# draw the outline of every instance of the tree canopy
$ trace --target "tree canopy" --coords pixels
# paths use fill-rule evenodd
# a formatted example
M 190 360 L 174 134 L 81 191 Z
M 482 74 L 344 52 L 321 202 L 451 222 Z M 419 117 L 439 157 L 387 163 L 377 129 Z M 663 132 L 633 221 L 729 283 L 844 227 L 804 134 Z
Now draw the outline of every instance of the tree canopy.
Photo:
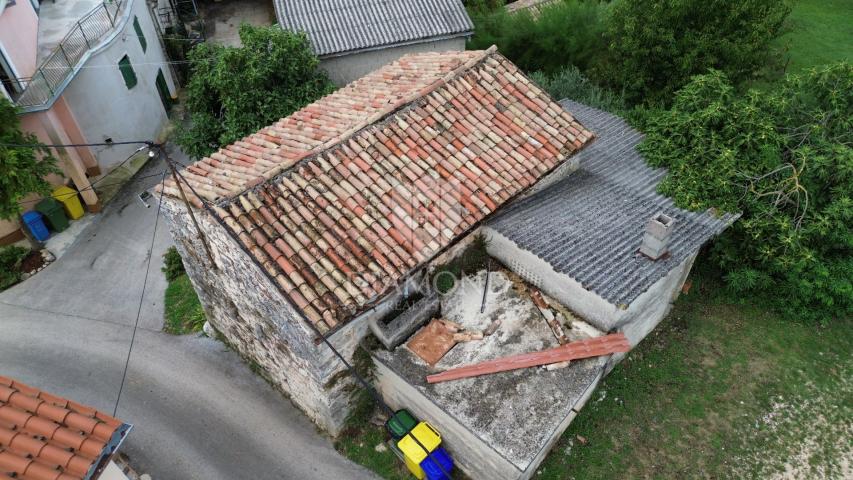
M 0 95 L 0 219 L 10 219 L 19 215 L 22 211 L 20 201 L 29 193 L 49 194 L 51 186 L 44 178 L 51 173 L 61 173 L 56 166 L 56 159 L 52 157 L 46 147 L 9 147 L 2 144 L 29 145 L 40 145 L 36 136 L 21 130 L 16 107 Z
M 274 27 L 257 27 L 245 24 L 240 27 L 241 47 L 229 47 L 214 43 L 199 44 L 190 53 L 191 77 L 187 87 L 187 107 L 190 117 L 190 125 L 179 132 L 177 142 L 191 156 L 200 157 L 208 154 L 288 115 L 335 89 L 325 74 L 318 68 L 319 62 L 311 50 L 306 36 Z
M 737 291 L 761 292 L 780 310 L 795 316 L 823 320 L 853 313 L 853 64 L 840 63 L 788 78 L 777 90 L 737 93 L 725 73 L 717 71 L 698 76 L 676 94 L 672 109 L 646 114 L 643 128 L 647 135 L 641 149 L 650 164 L 670 169 L 659 190 L 674 199 L 679 206 L 697 211 L 709 208 L 743 212 L 743 217 L 713 245 L 712 257 L 725 272 L 729 285 Z

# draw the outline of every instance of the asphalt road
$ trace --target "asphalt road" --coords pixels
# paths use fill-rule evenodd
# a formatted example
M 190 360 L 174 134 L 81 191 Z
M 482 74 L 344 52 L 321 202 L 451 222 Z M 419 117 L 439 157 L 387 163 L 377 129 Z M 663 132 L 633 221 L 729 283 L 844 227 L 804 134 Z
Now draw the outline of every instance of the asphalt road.
M 126 377 L 116 416 L 135 426 L 122 448 L 138 471 L 151 474 L 154 480 L 180 479 L 364 479 L 376 477 L 337 454 L 331 444 L 299 410 L 250 370 L 235 353 L 216 341 L 198 335 L 174 336 L 162 333 L 165 278 L 161 272 L 162 256 L 171 241 L 163 217 L 159 218 L 150 271 Z M 0 294 L 0 373 L 111 413 L 116 406 L 128 352 L 131 347 L 156 216 L 157 199 L 150 199 L 151 208 L 145 209 L 135 195 L 159 182 L 164 165 L 153 161 L 146 165 L 79 237 L 63 257 L 32 278 Z

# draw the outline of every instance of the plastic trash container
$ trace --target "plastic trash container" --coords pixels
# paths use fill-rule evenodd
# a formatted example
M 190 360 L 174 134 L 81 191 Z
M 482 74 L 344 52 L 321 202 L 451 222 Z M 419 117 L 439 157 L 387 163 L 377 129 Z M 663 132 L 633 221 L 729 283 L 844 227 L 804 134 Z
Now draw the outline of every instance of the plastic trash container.
M 453 461 L 447 451 L 442 447 L 438 447 L 423 460 L 420 465 L 426 475 L 426 480 L 452 480 L 450 476 L 454 465 Z
M 406 409 L 400 409 L 395 412 L 391 418 L 386 423 L 386 428 L 395 440 L 400 440 L 418 424 L 418 420 Z
M 35 210 L 41 213 L 45 218 L 50 228 L 56 232 L 61 232 L 68 228 L 69 223 L 62 206 L 58 201 L 52 198 L 45 198 L 36 205 Z
M 62 203 L 68 217 L 73 220 L 81 218 L 85 213 L 82 205 L 77 195 L 77 191 L 66 186 L 61 186 L 53 190 L 52 197 Z
M 426 422 L 420 422 L 396 444 L 403 453 L 404 457 L 404 462 L 411 473 L 420 480 L 424 479 L 426 474 L 420 465 L 422 461 L 440 445 L 441 441 L 440 434 Z
M 47 227 L 44 222 L 40 213 L 36 211 L 28 211 L 22 215 L 23 222 L 36 240 L 40 242 L 46 241 L 50 235 Z

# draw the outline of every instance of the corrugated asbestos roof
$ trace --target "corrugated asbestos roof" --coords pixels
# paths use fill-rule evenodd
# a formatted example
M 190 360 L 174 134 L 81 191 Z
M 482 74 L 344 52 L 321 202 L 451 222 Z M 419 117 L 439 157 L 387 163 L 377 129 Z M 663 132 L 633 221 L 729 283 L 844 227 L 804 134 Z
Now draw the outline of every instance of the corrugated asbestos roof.
M 726 229 L 739 216 L 728 214 L 718 218 L 709 212 L 689 212 L 675 207 L 672 200 L 656 193 L 656 187 L 667 171 L 650 168 L 635 148 L 644 136 L 618 117 L 570 100 L 562 100 L 561 104 L 597 136 L 596 141 L 578 154 L 579 170 L 547 188 L 504 209 L 489 225 L 521 247 L 537 255 L 559 271 L 571 277 L 612 304 L 628 305 L 711 238 Z M 654 261 L 638 253 L 646 222 L 659 211 L 675 217 L 676 223 L 670 238 L 670 257 Z
M 186 168 L 184 175 L 204 199 L 218 200 L 213 210 L 245 249 L 313 323 L 324 331 L 337 327 L 372 305 L 403 279 L 504 204 L 558 166 L 592 139 L 592 134 L 504 57 L 492 49 L 485 51 L 409 54 L 252 136 Z M 166 193 L 178 197 L 175 184 L 167 181 Z
M 276 14 L 280 25 L 289 30 L 306 32 L 317 56 L 332 55 L 366 49 L 373 49 L 463 35 L 470 35 L 473 31 L 473 26 L 461 0 L 275 0 Z
M 104 413 L 43 391 L 6 377 L 0 376 L 0 479 L 37 480 L 78 480 L 95 478 L 129 430 L 130 426 Z

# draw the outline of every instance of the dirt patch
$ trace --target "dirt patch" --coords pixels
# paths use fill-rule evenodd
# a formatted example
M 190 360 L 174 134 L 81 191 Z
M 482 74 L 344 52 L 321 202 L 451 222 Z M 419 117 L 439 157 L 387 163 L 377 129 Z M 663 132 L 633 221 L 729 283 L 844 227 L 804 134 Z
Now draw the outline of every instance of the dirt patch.
M 31 274 L 36 272 L 46 264 L 45 260 L 41 252 L 37 251 L 32 251 L 27 255 L 21 263 L 19 270 L 23 273 L 29 273 Z

